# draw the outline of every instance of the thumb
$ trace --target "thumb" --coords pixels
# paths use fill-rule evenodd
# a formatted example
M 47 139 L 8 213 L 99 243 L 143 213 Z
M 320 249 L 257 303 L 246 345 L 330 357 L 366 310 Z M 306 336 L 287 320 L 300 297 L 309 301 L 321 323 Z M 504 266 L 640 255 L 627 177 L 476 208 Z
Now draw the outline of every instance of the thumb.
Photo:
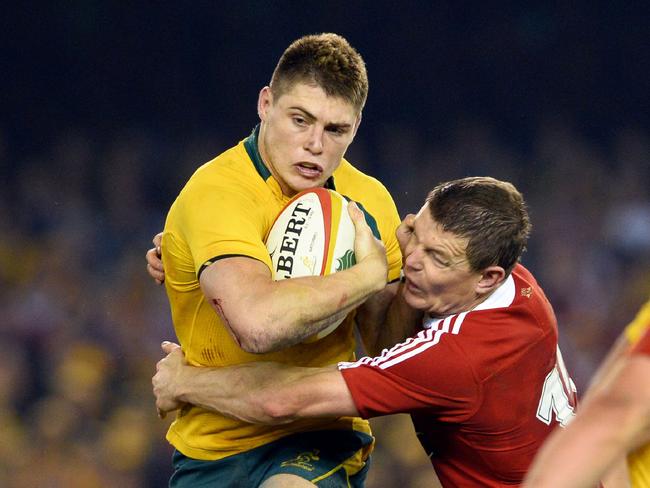
M 161 345 L 162 351 L 166 354 L 168 354 L 181 347 L 177 344 L 169 341 L 163 341 Z
M 360 224 L 362 225 L 366 223 L 364 214 L 358 206 L 356 202 L 352 201 L 348 201 L 348 213 L 356 228 Z

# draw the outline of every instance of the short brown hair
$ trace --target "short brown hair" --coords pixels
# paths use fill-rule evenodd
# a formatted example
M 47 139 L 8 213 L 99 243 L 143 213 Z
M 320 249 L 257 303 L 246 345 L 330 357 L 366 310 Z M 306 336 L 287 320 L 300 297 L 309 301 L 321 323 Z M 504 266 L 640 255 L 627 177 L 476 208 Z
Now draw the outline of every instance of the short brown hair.
M 468 239 L 466 252 L 470 267 L 475 271 L 480 271 L 492 265 L 501 266 L 507 273 L 511 272 L 525 250 L 531 226 L 525 203 L 521 194 L 512 184 L 489 177 L 469 177 L 439 184 L 428 194 L 427 201 L 432 218 L 446 231 Z
M 359 53 L 342 36 L 331 33 L 304 36 L 293 42 L 285 51 L 281 57 L 273 73 L 270 85 L 273 95 L 278 98 L 298 82 L 317 85 L 323 89 L 328 96 L 339 97 L 351 103 L 360 113 L 363 108 L 368 94 L 368 79 L 364 61 Z

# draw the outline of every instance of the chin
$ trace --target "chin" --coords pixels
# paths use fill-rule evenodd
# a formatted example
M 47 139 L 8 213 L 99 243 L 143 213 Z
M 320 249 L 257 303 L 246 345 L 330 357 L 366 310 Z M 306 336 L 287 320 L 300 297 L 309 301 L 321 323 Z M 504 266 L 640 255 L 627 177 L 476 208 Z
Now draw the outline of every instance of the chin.
M 325 181 L 315 180 L 310 180 L 302 179 L 298 181 L 291 185 L 292 189 L 293 189 L 298 193 L 305 190 L 321 187 L 325 184 Z
M 428 308 L 428 305 L 424 299 L 414 296 L 407 291 L 406 290 L 403 294 L 405 301 L 408 305 L 414 309 L 421 311 L 426 312 Z

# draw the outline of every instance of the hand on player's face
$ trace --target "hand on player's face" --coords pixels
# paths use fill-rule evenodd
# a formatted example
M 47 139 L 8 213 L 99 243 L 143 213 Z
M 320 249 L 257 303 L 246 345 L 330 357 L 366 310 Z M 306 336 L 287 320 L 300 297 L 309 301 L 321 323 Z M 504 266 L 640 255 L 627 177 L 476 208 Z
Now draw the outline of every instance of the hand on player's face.
M 413 232 L 415 222 L 416 214 L 408 214 L 401 223 L 398 227 L 396 231 L 396 235 L 403 257 L 405 254 L 405 249 Z
M 148 273 L 159 286 L 164 282 L 165 277 L 161 253 L 162 233 L 158 233 L 152 240 L 154 247 L 148 250 L 146 254 L 147 268 Z
M 363 213 L 353 201 L 348 204 L 348 212 L 352 220 L 355 227 L 355 258 L 357 263 L 369 263 L 370 268 L 375 275 L 385 284 L 388 270 L 385 248 L 382 242 L 374 237 L 372 231 L 366 222 L 365 217 Z
M 162 343 L 162 350 L 168 355 L 156 364 L 156 374 L 152 377 L 153 392 L 156 399 L 156 407 L 160 418 L 164 418 L 168 412 L 178 409 L 182 406 L 182 402 L 180 402 L 175 398 L 178 383 L 179 385 L 181 371 L 186 365 L 185 358 L 179 345 L 166 341 Z

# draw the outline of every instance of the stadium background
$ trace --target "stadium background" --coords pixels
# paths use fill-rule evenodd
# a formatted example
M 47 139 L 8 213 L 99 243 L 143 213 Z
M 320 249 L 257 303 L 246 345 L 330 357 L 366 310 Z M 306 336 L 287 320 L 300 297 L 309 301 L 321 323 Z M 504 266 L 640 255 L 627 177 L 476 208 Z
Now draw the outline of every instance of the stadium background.
M 162 340 L 173 337 L 164 291 L 146 277 L 143 256 L 178 190 L 196 167 L 247 135 L 256 122 L 255 101 L 285 46 L 305 33 L 333 31 L 343 34 L 365 56 L 370 78 L 370 93 L 361 129 L 347 156 L 361 168 L 385 182 L 403 213 L 417 209 L 429 188 L 443 179 L 485 174 L 512 181 L 526 194 L 535 228 L 524 261 L 545 288 L 559 317 L 562 352 L 581 390 L 606 350 L 650 292 L 650 89 L 648 3 L 640 2 L 541 3 L 535 6 L 465 2 L 437 2 L 428 6 L 389 1 L 296 3 L 240 1 L 163 4 L 90 0 L 83 2 L 23 2 L 3 11 L 0 42 L 0 288 L 0 486 L 163 487 L 169 474 L 170 450 L 163 438 L 167 423 L 156 418 L 149 384 Z M 368 486 L 430 486 L 431 471 L 411 436 L 406 417 L 374 421 L 379 443 Z

